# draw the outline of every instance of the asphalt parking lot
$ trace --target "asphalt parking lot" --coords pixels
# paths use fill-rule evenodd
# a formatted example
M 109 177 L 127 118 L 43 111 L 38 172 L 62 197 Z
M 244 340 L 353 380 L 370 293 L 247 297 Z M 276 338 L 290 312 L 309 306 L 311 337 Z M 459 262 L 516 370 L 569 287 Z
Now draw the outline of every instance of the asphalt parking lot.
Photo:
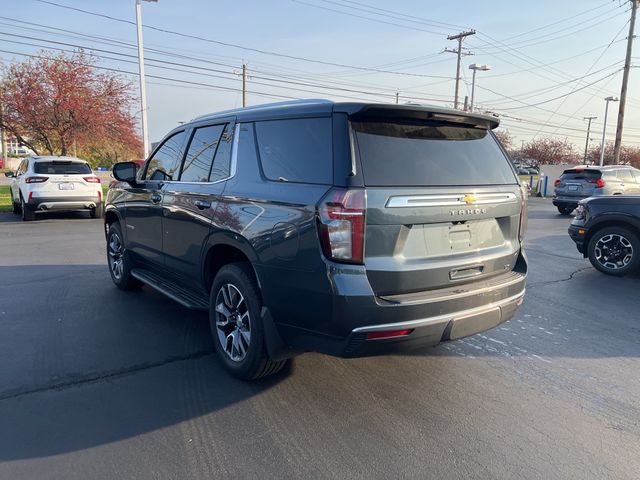
M 310 353 L 297 358 L 291 368 L 273 378 L 248 385 L 226 376 L 214 355 L 205 314 L 190 312 L 146 287 L 140 292 L 120 292 L 111 283 L 105 262 L 102 222 L 81 214 L 51 215 L 26 224 L 0 213 L 0 409 L 0 479 L 205 478 L 577 478 L 639 478 L 640 463 L 640 277 L 610 278 L 598 273 L 577 252 L 566 234 L 568 218 L 560 217 L 548 201 L 533 199 L 530 203 L 528 245 L 530 273 L 526 300 L 515 318 L 493 331 L 412 354 L 345 360 Z

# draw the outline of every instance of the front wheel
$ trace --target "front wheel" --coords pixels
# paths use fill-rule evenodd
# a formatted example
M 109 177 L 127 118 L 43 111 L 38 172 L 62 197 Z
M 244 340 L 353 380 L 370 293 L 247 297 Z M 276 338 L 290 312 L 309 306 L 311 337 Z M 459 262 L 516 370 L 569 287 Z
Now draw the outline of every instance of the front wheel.
M 557 208 L 560 214 L 563 215 L 570 215 L 575 209 L 575 207 L 570 207 L 558 206 Z
M 142 283 L 131 275 L 131 263 L 127 252 L 125 246 L 119 223 L 114 223 L 109 226 L 107 237 L 107 257 L 110 274 L 113 282 L 117 287 L 123 290 L 131 290 L 140 287 Z
M 606 274 L 617 276 L 622 276 L 636 270 L 640 262 L 640 241 L 635 233 L 623 227 L 609 227 L 596 232 L 590 240 L 588 246 L 588 257 L 592 265 L 600 271 Z
M 233 263 L 223 266 L 215 277 L 210 294 L 210 327 L 217 353 L 226 370 L 235 377 L 245 380 L 251 380 L 270 375 L 282 369 L 288 360 L 274 361 L 269 356 L 265 344 L 263 324 L 260 315 L 262 304 L 257 283 L 249 266 L 244 263 Z

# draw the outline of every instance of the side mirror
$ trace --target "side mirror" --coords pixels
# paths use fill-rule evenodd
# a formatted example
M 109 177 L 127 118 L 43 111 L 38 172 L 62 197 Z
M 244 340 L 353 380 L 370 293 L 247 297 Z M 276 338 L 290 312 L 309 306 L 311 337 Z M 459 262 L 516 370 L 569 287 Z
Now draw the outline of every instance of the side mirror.
M 136 183 L 137 171 L 138 165 L 134 162 L 123 162 L 114 164 L 112 172 L 114 177 L 115 178 L 120 181 L 129 183 L 133 185 L 137 184 Z
M 9 178 L 13 178 L 15 176 L 14 173 L 15 172 L 8 171 L 6 173 L 5 171 L 5 176 Z

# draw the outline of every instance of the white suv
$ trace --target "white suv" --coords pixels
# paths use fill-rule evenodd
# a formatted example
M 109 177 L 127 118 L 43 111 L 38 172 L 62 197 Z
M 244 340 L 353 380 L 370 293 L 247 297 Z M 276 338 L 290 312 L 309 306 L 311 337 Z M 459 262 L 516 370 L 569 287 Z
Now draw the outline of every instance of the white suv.
M 92 218 L 100 218 L 103 214 L 102 192 L 100 179 L 94 175 L 92 170 L 86 161 L 72 157 L 44 156 L 32 156 L 24 159 L 20 164 L 15 172 L 7 172 L 6 176 L 12 178 L 10 186 L 14 214 L 22 214 L 22 219 L 26 221 L 35 219 L 35 213 L 39 211 L 62 210 L 89 210 Z

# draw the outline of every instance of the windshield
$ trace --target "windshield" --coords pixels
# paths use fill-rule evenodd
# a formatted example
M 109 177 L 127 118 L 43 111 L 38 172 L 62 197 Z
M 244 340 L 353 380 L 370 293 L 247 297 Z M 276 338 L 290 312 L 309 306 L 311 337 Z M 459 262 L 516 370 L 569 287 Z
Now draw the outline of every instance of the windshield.
M 437 186 L 515 184 L 517 180 L 508 160 L 493 137 L 487 130 L 460 125 L 431 123 L 427 124 L 366 122 L 352 122 L 360 154 L 365 182 L 369 186 Z

